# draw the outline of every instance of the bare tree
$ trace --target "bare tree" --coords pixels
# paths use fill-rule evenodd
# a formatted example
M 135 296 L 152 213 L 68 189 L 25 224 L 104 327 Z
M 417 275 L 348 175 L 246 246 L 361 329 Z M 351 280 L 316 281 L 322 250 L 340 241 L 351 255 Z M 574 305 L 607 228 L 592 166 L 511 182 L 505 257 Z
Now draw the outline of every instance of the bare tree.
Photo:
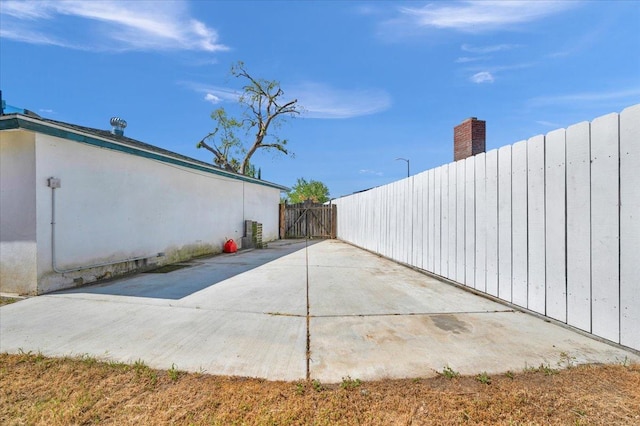
M 231 73 L 234 77 L 245 79 L 245 84 L 238 99 L 239 104 L 243 107 L 242 117 L 238 119 L 228 116 L 224 108 L 219 108 L 211 114 L 217 125 L 214 131 L 205 136 L 197 145 L 198 148 L 205 148 L 214 154 L 214 163 L 224 169 L 237 172 L 246 175 L 256 171 L 250 161 L 252 157 L 258 149 L 276 150 L 286 155 L 290 154 L 286 147 L 288 140 L 280 138 L 270 130 L 277 129 L 282 122 L 282 118 L 287 116 L 292 117 L 299 114 L 300 110 L 296 99 L 282 102 L 284 93 L 278 81 L 271 81 L 252 77 L 246 70 L 243 62 L 239 62 L 231 67 Z M 247 136 L 254 138 L 252 145 L 245 145 L 235 133 L 243 130 Z

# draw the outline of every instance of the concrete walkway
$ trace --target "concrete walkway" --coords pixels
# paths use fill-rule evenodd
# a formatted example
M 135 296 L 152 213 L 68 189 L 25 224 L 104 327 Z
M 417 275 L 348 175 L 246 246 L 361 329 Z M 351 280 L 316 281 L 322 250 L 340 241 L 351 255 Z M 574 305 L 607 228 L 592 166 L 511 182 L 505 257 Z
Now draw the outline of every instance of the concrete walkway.
M 282 241 L 269 244 L 269 248 L 193 261 L 189 267 L 164 274 L 144 274 L 87 287 L 27 299 L 0 308 L 0 352 L 34 351 L 53 356 L 89 354 L 98 358 L 132 363 L 140 359 L 153 368 L 169 369 L 174 364 L 181 370 L 282 380 L 317 379 L 323 382 L 339 382 L 345 376 L 364 380 L 432 376 L 446 365 L 463 374 L 507 372 L 543 364 L 555 368 L 569 363 L 605 363 L 640 362 L 638 356 L 439 281 L 339 241 L 313 243 Z M 307 360 L 307 333 L 311 357 Z

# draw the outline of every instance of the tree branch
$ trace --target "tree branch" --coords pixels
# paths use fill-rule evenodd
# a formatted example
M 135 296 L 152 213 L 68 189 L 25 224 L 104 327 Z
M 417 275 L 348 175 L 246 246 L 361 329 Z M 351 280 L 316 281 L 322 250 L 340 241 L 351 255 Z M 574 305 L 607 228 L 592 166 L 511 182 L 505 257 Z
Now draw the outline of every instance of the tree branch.
M 221 153 L 217 147 L 208 145 L 204 140 L 213 135 L 217 132 L 217 128 L 216 131 L 212 132 L 208 136 L 204 138 L 197 144 L 197 148 L 204 148 L 213 153 L 221 167 L 229 171 L 236 172 L 233 168 L 228 162 L 226 157 Z
M 247 71 L 243 62 L 239 61 L 231 67 L 231 74 L 238 78 L 244 79 L 243 92 L 239 99 L 239 103 L 243 108 L 243 116 L 240 121 L 228 118 L 224 109 L 215 110 L 213 118 L 218 120 L 219 126 L 225 132 L 219 139 L 220 147 L 208 145 L 204 140 L 216 134 L 215 132 L 204 138 L 198 146 L 203 147 L 214 153 L 216 163 L 222 165 L 227 169 L 235 169 L 246 175 L 251 166 L 250 160 L 255 152 L 260 148 L 275 149 L 289 156 L 289 152 L 285 147 L 286 141 L 281 141 L 275 136 L 276 143 L 262 144 L 268 135 L 271 125 L 278 116 L 285 114 L 301 114 L 297 107 L 297 98 L 280 105 L 279 100 L 284 95 L 284 91 L 276 80 L 269 81 L 252 77 Z M 234 127 L 242 128 L 247 132 L 253 132 L 255 127 L 255 137 L 253 143 L 245 149 L 242 143 L 231 131 Z M 233 155 L 245 155 L 241 163 L 235 158 L 229 158 L 231 146 Z
M 286 155 L 288 155 L 288 150 L 281 144 L 263 144 L 259 146 L 262 148 L 274 148 L 282 152 Z

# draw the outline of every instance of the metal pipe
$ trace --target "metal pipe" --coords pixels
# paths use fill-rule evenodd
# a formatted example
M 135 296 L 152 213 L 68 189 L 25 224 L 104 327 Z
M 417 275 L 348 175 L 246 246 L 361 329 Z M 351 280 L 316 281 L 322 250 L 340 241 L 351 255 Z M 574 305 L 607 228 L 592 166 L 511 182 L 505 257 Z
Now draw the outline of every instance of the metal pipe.
M 122 260 L 101 263 L 68 269 L 59 269 L 56 264 L 55 223 L 56 225 L 55 218 L 55 187 L 52 187 L 52 193 L 51 230 L 51 245 L 52 267 L 55 272 L 61 274 L 83 270 L 112 265 L 116 264 L 152 258 L 153 256 L 146 256 L 130 258 Z

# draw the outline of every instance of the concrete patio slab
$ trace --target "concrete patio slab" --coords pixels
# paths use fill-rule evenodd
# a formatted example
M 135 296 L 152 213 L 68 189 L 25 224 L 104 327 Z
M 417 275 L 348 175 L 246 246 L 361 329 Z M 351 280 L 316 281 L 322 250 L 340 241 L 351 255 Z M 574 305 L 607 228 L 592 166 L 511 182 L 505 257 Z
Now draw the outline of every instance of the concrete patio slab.
M 131 363 L 141 360 L 153 368 L 168 369 L 175 364 L 180 370 L 227 375 L 238 375 L 279 380 L 295 380 L 306 376 L 306 327 L 304 318 L 266 315 L 258 313 L 236 312 L 170 306 L 146 305 L 62 297 L 56 295 L 33 298 L 2 307 L 2 352 L 34 351 L 49 356 L 73 356 L 90 355 L 100 359 Z M 15 316 L 13 311 L 34 315 Z
M 617 363 L 633 361 L 639 362 L 640 358 L 626 351 L 474 294 L 365 251 L 356 249 L 337 241 L 328 241 L 309 249 L 311 362 L 309 375 L 321 381 L 338 383 L 345 376 L 367 380 L 382 378 L 432 377 L 447 366 L 463 374 L 498 373 L 543 365 L 554 369 L 582 363 Z
M 364 380 L 387 378 L 430 377 L 448 367 L 464 375 L 473 375 L 485 372 L 490 374 L 503 373 L 508 371 L 519 372 L 528 367 L 536 368 L 542 365 L 554 369 L 585 363 L 624 363 L 638 358 L 618 349 L 563 328 L 540 320 L 532 323 L 530 315 L 518 312 L 500 312 L 496 313 L 469 313 L 399 316 L 377 316 L 315 318 L 311 318 L 311 376 L 323 382 L 339 382 L 347 375 Z
M 175 365 L 181 370 L 295 381 L 309 376 L 324 382 L 337 382 L 347 376 L 364 380 L 430 376 L 448 366 L 464 374 L 496 373 L 546 365 L 554 368 L 580 362 L 640 362 L 636 354 L 591 338 L 466 291 L 334 239 L 310 244 L 303 241 L 283 241 L 270 244 L 268 249 L 194 260 L 189 267 L 164 274 L 145 274 L 28 299 L 0 308 L 0 352 L 32 351 L 54 356 L 87 354 L 102 359 L 129 362 L 140 360 L 153 367 L 167 369 Z M 309 312 L 309 360 L 307 365 L 307 308 Z

